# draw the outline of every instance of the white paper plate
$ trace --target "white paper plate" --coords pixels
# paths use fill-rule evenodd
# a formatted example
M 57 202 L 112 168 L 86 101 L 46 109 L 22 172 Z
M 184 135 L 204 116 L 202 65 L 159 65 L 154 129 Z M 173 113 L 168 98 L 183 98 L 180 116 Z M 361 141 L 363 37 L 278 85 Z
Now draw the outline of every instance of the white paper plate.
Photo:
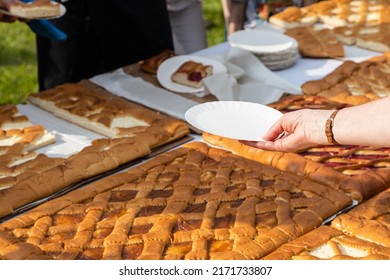
M 209 102 L 197 105 L 189 109 L 185 114 L 186 120 L 192 125 L 202 131 L 217 135 L 224 137 L 241 140 L 261 141 L 263 136 L 268 130 L 282 115 L 282 113 L 270 107 L 255 103 L 236 101 L 217 101 L 215 102 Z
M 266 30 L 241 30 L 236 32 L 229 36 L 228 40 L 231 46 L 246 50 L 257 54 L 272 53 L 285 51 L 292 48 L 297 48 L 298 44 L 295 39 L 283 34 L 279 32 L 275 32 Z
M 164 61 L 159 67 L 157 71 L 157 78 L 160 84 L 165 88 L 174 92 L 183 93 L 195 93 L 203 91 L 205 87 L 195 88 L 186 86 L 173 82 L 171 79 L 172 74 L 184 63 L 191 60 L 206 65 L 213 65 L 213 74 L 224 72 L 228 72 L 226 68 L 223 64 L 219 62 L 205 57 L 190 55 L 183 55 L 181 56 L 175 56 Z
M 26 17 L 26 19 L 53 19 L 61 17 L 66 13 L 66 8 L 63 4 L 59 3 L 58 3 L 60 6 L 60 14 L 59 16 L 51 17 L 38 17 L 40 18 L 32 17 Z M 0 9 L 0 13 L 11 16 L 13 16 L 20 17 L 18 16 L 13 14 L 6 10 Z

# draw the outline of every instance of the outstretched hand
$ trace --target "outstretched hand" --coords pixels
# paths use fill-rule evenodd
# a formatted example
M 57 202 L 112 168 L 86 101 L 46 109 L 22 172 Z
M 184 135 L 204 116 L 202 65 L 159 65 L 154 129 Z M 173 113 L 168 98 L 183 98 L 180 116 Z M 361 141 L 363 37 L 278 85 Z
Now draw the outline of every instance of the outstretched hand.
M 324 132 L 326 120 L 329 116 L 329 111 L 323 110 L 309 110 L 305 109 L 285 114 L 273 125 L 263 137 L 263 141 L 239 141 L 242 143 L 257 148 L 278 151 L 286 151 L 291 152 L 301 150 L 316 145 L 328 143 Z

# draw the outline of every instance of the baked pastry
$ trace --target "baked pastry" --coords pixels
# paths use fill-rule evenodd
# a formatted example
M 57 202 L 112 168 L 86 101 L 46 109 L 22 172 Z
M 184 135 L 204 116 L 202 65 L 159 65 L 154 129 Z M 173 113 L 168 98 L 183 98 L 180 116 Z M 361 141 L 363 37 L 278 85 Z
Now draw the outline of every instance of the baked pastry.
M 2 105 L 4 106 L 0 106 L 0 130 L 15 129 L 21 129 L 28 126 L 32 126 L 33 125 L 30 121 L 27 116 L 20 114 L 19 110 L 18 109 L 15 105 Z
M 303 20 L 308 14 L 308 20 L 310 24 L 319 23 L 324 23 L 329 26 L 337 27 L 342 26 L 361 25 L 359 24 L 370 25 L 385 23 L 389 23 L 390 5 L 387 1 L 375 0 L 326 0 L 324 1 L 319 1 L 313 4 L 301 8 L 287 9 L 271 17 L 270 22 L 280 27 L 288 29 L 299 26 L 303 26 L 307 23 Z
M 381 23 L 383 24 L 371 25 L 358 25 L 337 27 L 332 30 L 336 35 L 339 40 L 344 44 L 351 45 L 355 45 L 362 48 L 371 50 L 379 52 L 385 52 L 390 51 L 390 38 L 388 34 L 390 30 L 390 23 Z
M 223 150 L 212 148 L 203 143 L 195 142 L 156 157 L 127 171 L 113 175 L 57 198 L 0 225 L 1 246 L 0 257 L 6 259 L 45 257 L 56 259 L 206 259 L 260 259 L 285 243 L 302 235 L 320 225 L 324 219 L 352 202 L 348 197 L 337 190 L 235 155 Z
M 296 7 L 288 7 L 281 12 L 273 15 L 269 19 L 269 23 L 274 25 L 285 29 L 289 29 L 294 28 L 300 26 L 314 25 L 318 20 L 317 16 L 315 13 Z
M 295 95 L 290 95 L 282 97 L 277 101 L 267 105 L 284 113 L 302 109 L 342 109 L 347 105 L 336 102 L 330 100 L 323 97 L 311 95 L 297 95 L 293 94 Z
M 64 84 L 40 93 L 30 95 L 28 100 L 32 103 L 50 112 L 59 117 L 88 129 L 109 137 L 131 137 L 136 135 L 143 138 L 146 143 L 152 148 L 179 138 L 189 133 L 188 127 L 185 123 L 174 118 L 163 115 L 137 104 L 128 101 L 109 93 L 101 88 L 90 84 L 86 85 L 76 84 Z
M 0 170 L 4 170 L 7 175 L 1 185 L 8 188 L 0 190 L 0 218 L 7 215 L 11 215 L 20 207 L 55 194 L 59 191 L 63 191 L 77 183 L 108 171 L 113 170 L 126 163 L 146 155 L 150 153 L 150 149 L 143 139 L 136 137 L 126 138 L 106 139 L 102 139 L 94 140 L 91 145 L 66 159 L 51 159 L 44 156 L 40 156 L 34 161 L 23 161 L 28 157 L 32 160 L 30 156 L 27 156 L 8 153 L 1 163 L 6 164 Z
M 56 17 L 60 16 L 60 6 L 57 2 L 49 0 L 36 0 L 26 3 L 12 3 L 9 10 L 11 14 L 23 18 L 37 18 Z
M 380 56 L 374 57 L 365 61 L 358 63 L 351 61 L 346 61 L 332 72 L 320 80 L 308 81 L 301 85 L 302 92 L 307 95 L 314 95 L 321 96 L 340 103 L 355 105 L 364 103 L 383 97 L 390 95 L 390 70 L 390 53 L 388 52 Z
M 300 54 L 304 57 L 344 57 L 344 50 L 343 46 L 331 30 L 327 29 L 314 29 L 311 27 L 304 27 L 300 26 L 287 30 L 285 34 L 297 40 Z
M 331 226 L 339 230 L 341 230 L 348 235 L 361 238 L 386 247 L 390 248 L 390 232 L 389 225 L 390 203 L 389 205 L 390 197 L 390 190 L 388 189 L 351 210 L 348 213 L 338 216 L 332 221 Z
M 390 260 L 390 248 L 375 243 L 371 241 L 343 234 L 343 232 L 327 226 L 322 226 L 284 245 L 262 259 L 267 260 L 286 260 L 290 259 L 297 260 Z
M 390 170 L 387 166 L 388 157 L 378 158 L 375 162 L 375 157 L 370 159 L 371 165 L 366 161 L 367 166 L 361 165 L 354 165 L 354 161 L 364 160 L 364 156 L 351 153 L 348 156 L 348 147 L 342 146 L 335 146 L 341 151 L 345 150 L 344 161 L 349 160 L 349 168 L 347 162 L 345 170 L 336 169 L 340 165 L 332 163 L 333 156 L 337 160 L 338 154 L 332 155 L 332 149 L 328 147 L 312 148 L 315 150 L 322 150 L 319 154 L 323 153 L 325 158 L 330 163 L 312 161 L 313 157 L 308 156 L 311 152 L 304 151 L 299 154 L 270 151 L 253 148 L 245 145 L 236 140 L 225 138 L 207 133 L 202 133 L 202 139 L 215 146 L 222 147 L 242 156 L 262 163 L 321 183 L 341 190 L 349 195 L 354 199 L 358 201 L 364 201 L 388 188 L 390 181 Z M 371 152 L 368 147 L 357 147 L 360 153 Z
M 35 125 L 33 126 L 29 126 L 22 129 L 16 129 L 0 130 L 0 146 L 11 146 L 17 143 L 26 143 L 25 147 L 24 147 L 26 151 L 30 151 L 35 150 L 41 147 L 51 144 L 55 142 L 55 136 L 47 131 L 43 126 L 39 125 Z
M 161 63 L 165 61 L 165 60 L 174 56 L 176 56 L 175 55 L 174 51 L 170 50 L 164 50 L 164 51 L 157 55 L 145 60 L 140 63 L 140 69 L 145 72 L 151 74 L 156 74 L 157 72 L 157 70 Z
M 172 81 L 183 85 L 195 88 L 200 88 L 203 84 L 203 79 L 213 74 L 213 66 L 209 65 L 204 65 L 200 63 L 193 61 L 187 61 L 180 66 L 171 76 Z

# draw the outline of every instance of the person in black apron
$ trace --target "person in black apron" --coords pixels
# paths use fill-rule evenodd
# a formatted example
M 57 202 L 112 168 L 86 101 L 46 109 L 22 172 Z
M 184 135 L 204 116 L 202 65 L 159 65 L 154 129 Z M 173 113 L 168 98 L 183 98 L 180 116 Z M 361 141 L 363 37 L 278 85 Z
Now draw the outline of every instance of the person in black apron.
M 165 0 L 133 0 L 129 1 L 121 0 L 62 0 L 62 4 L 67 8 L 64 16 L 50 21 L 56 27 L 67 34 L 67 40 L 61 41 L 46 38 L 38 35 L 37 42 L 39 89 L 44 90 L 68 82 L 75 82 L 143 60 L 159 53 L 166 49 L 173 50 L 172 34 Z

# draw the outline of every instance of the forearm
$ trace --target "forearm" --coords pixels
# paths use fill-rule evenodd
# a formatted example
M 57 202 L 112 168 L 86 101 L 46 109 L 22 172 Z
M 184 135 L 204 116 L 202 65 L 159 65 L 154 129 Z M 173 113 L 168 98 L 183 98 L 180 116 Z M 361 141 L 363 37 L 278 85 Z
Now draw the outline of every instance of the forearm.
M 353 107 L 342 109 L 337 115 L 334 120 L 333 134 L 336 141 L 341 144 L 363 145 L 374 146 L 386 146 L 390 147 L 390 97 L 386 97 L 369 103 Z

